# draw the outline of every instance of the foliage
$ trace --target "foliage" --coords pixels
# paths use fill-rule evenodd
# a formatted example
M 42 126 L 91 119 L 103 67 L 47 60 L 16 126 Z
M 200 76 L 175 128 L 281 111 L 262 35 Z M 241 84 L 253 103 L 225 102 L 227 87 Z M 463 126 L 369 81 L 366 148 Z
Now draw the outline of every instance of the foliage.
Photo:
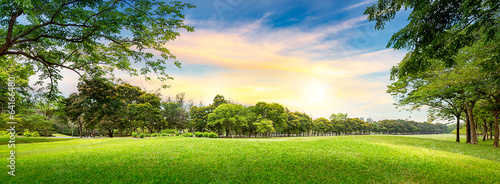
M 27 137 L 31 137 L 32 135 L 32 134 L 29 130 L 25 130 L 27 131 L 24 131 L 23 136 Z
M 216 138 L 217 136 L 217 134 L 213 132 L 210 132 L 208 135 L 209 138 Z
M 219 131 L 222 126 L 226 131 L 228 136 L 233 136 L 233 132 L 237 130 L 241 130 L 243 128 L 247 127 L 246 112 L 245 108 L 241 105 L 231 104 L 226 103 L 219 106 L 211 113 L 208 116 L 208 126 L 214 127 L 218 128 Z
M 270 120 L 264 119 L 259 122 L 255 123 L 255 125 L 257 128 L 257 132 L 262 133 L 260 134 L 265 134 L 267 136 L 268 133 L 270 132 L 274 132 L 275 130 L 274 125 L 273 127 L 273 122 Z
M 260 115 L 263 119 L 267 119 L 272 121 L 273 123 L 273 127 L 278 131 L 282 131 L 286 128 L 288 119 L 288 115 L 285 109 L 281 104 L 275 103 L 258 102 L 253 109 L 253 111 L 256 115 Z
M 500 32 L 496 24 L 500 10 L 500 3 L 497 1 L 464 1 L 460 0 L 446 1 L 423 1 L 401 0 L 379 0 L 376 4 L 367 8 L 364 13 L 370 21 L 376 21 L 375 29 L 384 29 L 385 24 L 393 19 L 398 12 L 403 9 L 412 11 L 409 16 L 409 22 L 404 28 L 393 34 L 387 46 L 391 46 L 396 49 L 408 49 L 411 54 L 407 55 L 407 62 L 401 62 L 399 69 L 391 72 L 392 76 L 402 77 L 410 74 L 414 74 L 429 69 L 432 62 L 431 59 L 438 59 L 444 61 L 447 66 L 452 66 L 454 62 L 453 57 L 463 48 L 472 45 L 479 39 L 472 33 L 481 32 L 490 40 Z M 498 54 L 500 50 L 494 51 Z
M 334 120 L 346 120 L 348 117 L 348 113 L 337 113 L 339 114 L 332 113 L 329 118 L 331 121 Z
M 139 136 L 140 138 L 144 138 L 146 135 L 143 133 L 142 132 Z
M 34 74 L 33 68 L 26 64 L 22 64 L 17 62 L 12 58 L 8 58 L 0 56 L 0 113 L 6 113 L 9 106 L 8 102 L 10 97 L 14 96 L 17 100 L 15 104 L 15 109 L 19 110 L 25 106 L 21 104 L 23 98 L 30 97 L 30 93 L 29 92 L 31 89 L 29 85 L 29 77 Z M 9 87 L 15 87 L 15 95 L 11 95 L 12 91 L 9 90 Z M 9 86 L 9 80 L 13 84 L 17 86 Z M 12 106 L 12 104 L 9 105 Z
M 180 35 L 179 31 L 184 30 L 190 32 L 194 31 L 192 27 L 184 24 L 185 17 L 182 13 L 182 10 L 196 7 L 188 3 L 144 0 L 130 1 L 94 0 L 58 1 L 19 1 L 3 1 L 0 10 L 1 23 L 0 32 L 0 58 L 14 58 L 26 60 L 26 64 L 40 72 L 40 85 L 44 79 L 51 82 L 47 85 L 51 95 L 58 91 L 56 82 L 63 78 L 60 73 L 60 69 L 69 69 L 89 80 L 96 76 L 113 75 L 114 70 L 120 70 L 136 76 L 140 74 L 145 76 L 151 73 L 157 74 L 160 81 L 171 79 L 166 72 L 167 61 L 176 57 L 165 47 L 166 43 L 173 40 Z M 135 69 L 131 63 L 143 63 L 141 70 Z M 160 58 L 154 57 L 153 52 L 158 52 Z M 174 61 L 175 66 L 180 67 L 179 61 Z M 124 37 L 123 33 L 131 33 Z
M 500 77 L 499 71 L 500 48 L 498 44 L 500 40 L 500 32 L 498 28 L 500 24 L 500 3 L 496 1 L 438 1 L 420 2 L 404 0 L 394 0 L 380 1 L 365 11 L 370 21 L 376 21 L 376 29 L 383 29 L 385 24 L 393 19 L 398 11 L 403 8 L 411 10 L 409 22 L 405 27 L 393 35 L 388 45 L 396 49 L 408 49 L 409 51 L 402 61 L 391 69 L 391 78 L 394 82 L 389 87 L 388 93 L 396 97 L 399 106 L 409 105 L 411 111 L 429 105 L 431 113 L 428 120 L 443 119 L 456 119 L 457 132 L 456 141 L 460 141 L 459 131 L 461 117 L 465 114 L 467 124 L 466 128 L 467 142 L 473 144 L 478 144 L 477 128 L 482 124 L 476 117 L 475 109 L 480 108 L 489 110 L 495 122 L 495 132 L 499 132 L 500 98 Z M 494 147 L 498 147 L 500 135 L 495 134 Z M 486 134 L 486 126 L 483 126 Z M 486 105 L 477 105 L 483 103 Z
M 177 132 L 176 131 L 175 129 L 163 129 L 165 130 L 161 130 L 161 133 L 169 134 L 173 134 Z
M 138 133 L 136 132 L 132 132 L 132 137 L 137 138 L 138 137 Z
M 209 133 L 208 132 L 204 132 L 202 135 L 202 137 L 208 137 L 209 135 Z
M 188 109 L 190 109 L 190 104 L 186 104 L 185 101 L 185 95 L 184 93 L 180 93 L 176 95 L 174 99 L 168 97 L 166 101 L 161 103 L 161 107 L 162 109 L 161 113 L 167 124 L 167 128 L 181 130 L 187 128 L 189 124 L 189 113 Z

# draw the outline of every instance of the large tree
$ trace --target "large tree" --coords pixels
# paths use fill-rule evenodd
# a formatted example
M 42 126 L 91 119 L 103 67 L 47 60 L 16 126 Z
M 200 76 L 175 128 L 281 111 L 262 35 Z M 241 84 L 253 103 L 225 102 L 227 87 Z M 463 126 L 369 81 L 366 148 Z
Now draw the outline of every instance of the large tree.
M 166 43 L 175 39 L 181 30 L 193 31 L 193 27 L 184 24 L 183 10 L 196 7 L 188 3 L 182 3 L 177 1 L 167 2 L 152 0 L 43 0 L 37 1 L 20 0 L 2 1 L 0 8 L 0 60 L 7 58 L 16 58 L 35 68 L 40 74 L 40 81 L 45 80 L 51 81 L 47 86 L 51 94 L 58 91 L 57 86 L 57 81 L 62 79 L 60 69 L 67 69 L 75 72 L 86 79 L 90 77 L 112 74 L 114 70 L 121 70 L 133 75 L 156 73 L 159 80 L 164 81 L 171 78 L 166 72 L 167 60 L 172 59 L 176 66 L 180 68 L 180 64 L 165 46 Z M 131 64 L 139 62 L 143 64 L 140 70 L 135 69 Z M 159 57 L 154 57 L 153 52 L 160 52 Z
M 215 127 L 223 127 L 226 131 L 226 137 L 229 136 L 234 137 L 234 132 L 238 129 L 247 127 L 246 112 L 246 108 L 241 105 L 231 104 L 227 103 L 219 106 L 213 112 L 208 115 L 208 121 L 209 119 L 208 125 Z

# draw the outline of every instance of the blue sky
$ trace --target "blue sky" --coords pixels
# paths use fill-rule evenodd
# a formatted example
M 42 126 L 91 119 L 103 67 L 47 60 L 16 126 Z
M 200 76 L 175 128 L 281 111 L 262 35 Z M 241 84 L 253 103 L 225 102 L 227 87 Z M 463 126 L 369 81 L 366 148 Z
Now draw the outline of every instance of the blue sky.
M 220 94 L 241 104 L 252 105 L 259 101 L 276 102 L 283 104 L 293 111 L 305 112 L 315 118 L 327 117 L 332 113 L 349 113 L 349 117 L 371 117 L 376 120 L 387 119 L 411 119 L 419 121 L 426 121 L 426 112 L 401 112 L 393 106 L 394 100 L 385 91 L 389 82 L 389 69 L 399 62 L 406 52 L 386 48 L 387 43 L 393 33 L 406 25 L 407 12 L 402 12 L 382 30 L 374 30 L 374 22 L 369 22 L 363 14 L 366 7 L 372 5 L 374 1 L 294 1 L 276 0 L 271 1 L 257 0 L 252 1 L 236 0 L 210 0 L 208 1 L 182 1 L 192 3 L 198 7 L 185 11 L 187 24 L 195 27 L 195 33 L 181 32 L 181 36 L 165 46 L 182 62 L 182 69 L 170 67 L 169 72 L 175 79 L 169 83 L 173 87 L 160 91 L 166 96 L 173 96 L 178 93 L 183 92 L 198 105 L 200 101 L 208 105 L 216 94 Z M 151 90 L 157 90 L 160 83 L 156 81 L 144 81 L 142 77 L 129 78 L 124 76 L 124 80 L 138 86 Z M 76 91 L 76 82 L 70 73 L 61 84 L 65 95 Z

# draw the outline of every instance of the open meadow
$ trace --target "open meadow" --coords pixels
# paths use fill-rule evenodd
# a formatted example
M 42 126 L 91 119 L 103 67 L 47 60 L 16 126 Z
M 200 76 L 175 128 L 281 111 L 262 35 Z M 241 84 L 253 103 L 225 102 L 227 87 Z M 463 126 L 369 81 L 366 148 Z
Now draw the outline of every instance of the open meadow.
M 454 135 L 432 135 L 402 136 L 373 135 L 367 136 L 297 137 L 271 138 L 217 139 L 176 137 L 135 139 L 131 138 L 77 139 L 57 139 L 62 141 L 16 144 L 16 177 L 10 177 L 6 174 L 0 175 L 2 183 L 498 183 L 500 174 L 500 149 L 491 147 L 491 141 L 484 144 L 474 145 L 462 143 L 454 143 Z M 9 149 L 3 145 L 0 149 L 1 154 L 7 156 Z M 3 172 L 8 172 L 8 167 L 3 167 Z M 9 164 L 4 160 L 4 166 Z

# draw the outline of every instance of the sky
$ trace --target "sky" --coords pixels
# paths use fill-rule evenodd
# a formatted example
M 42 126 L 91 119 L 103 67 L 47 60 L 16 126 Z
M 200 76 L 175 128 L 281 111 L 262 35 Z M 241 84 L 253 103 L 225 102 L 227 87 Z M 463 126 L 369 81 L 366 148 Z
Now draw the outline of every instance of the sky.
M 280 103 L 292 111 L 304 112 L 315 118 L 324 117 L 328 118 L 332 113 L 348 113 L 350 117 L 370 117 L 375 120 L 390 119 L 407 119 L 426 122 L 427 116 L 425 111 L 411 113 L 394 107 L 395 100 L 386 92 L 387 85 L 391 83 L 389 75 L 391 67 L 397 64 L 403 57 L 407 51 L 403 50 L 394 50 L 386 47 L 391 35 L 407 24 L 408 12 L 400 12 L 393 21 L 387 24 L 385 30 L 374 30 L 375 22 L 369 22 L 363 13 L 365 9 L 375 3 L 373 0 L 345 1 L 251 0 L 218 0 L 196 1 L 187 1 L 198 7 L 184 11 L 187 24 L 195 27 L 195 32 L 181 32 L 181 36 L 166 45 L 182 64 L 181 69 L 170 66 L 167 70 L 174 80 L 167 82 L 172 88 L 159 90 L 165 97 L 184 92 L 187 98 L 193 100 L 195 105 L 200 104 L 208 105 L 218 93 L 226 98 L 243 105 L 253 105 L 260 101 Z M 64 96 L 77 92 L 76 87 L 78 76 L 68 71 L 63 71 L 64 80 L 60 84 Z M 119 75 L 125 81 L 150 91 L 160 89 L 161 81 L 144 81 L 144 77 L 130 77 Z

